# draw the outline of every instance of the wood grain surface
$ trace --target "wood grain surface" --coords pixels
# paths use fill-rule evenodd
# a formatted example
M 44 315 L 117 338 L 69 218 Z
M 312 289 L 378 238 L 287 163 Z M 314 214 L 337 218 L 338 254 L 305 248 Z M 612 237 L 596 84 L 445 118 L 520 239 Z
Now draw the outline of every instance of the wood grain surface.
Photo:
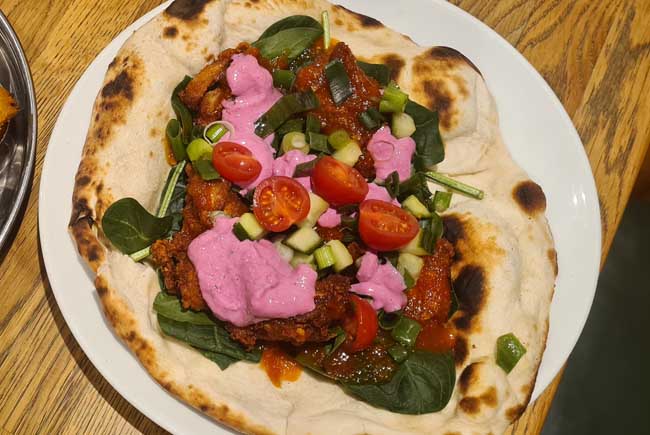
M 73 86 L 93 58 L 124 28 L 160 2 L 155 0 L 0 0 L 0 9 L 8 16 L 21 40 L 31 67 L 36 89 L 39 114 L 38 148 L 33 186 L 20 227 L 14 234 L 13 243 L 0 254 L 0 428 L 0 434 L 67 433 L 160 433 L 164 431 L 129 404 L 106 382 L 85 356 L 66 325 L 53 297 L 42 262 L 37 237 L 38 188 L 43 160 L 56 117 Z M 602 210 L 604 260 L 624 210 L 650 140 L 650 109 L 647 102 L 650 93 L 650 4 L 647 0 L 452 0 L 455 4 L 477 17 L 506 38 L 540 71 L 564 104 L 582 138 L 596 178 Z M 560 379 L 559 377 L 508 431 L 510 435 L 539 434 Z

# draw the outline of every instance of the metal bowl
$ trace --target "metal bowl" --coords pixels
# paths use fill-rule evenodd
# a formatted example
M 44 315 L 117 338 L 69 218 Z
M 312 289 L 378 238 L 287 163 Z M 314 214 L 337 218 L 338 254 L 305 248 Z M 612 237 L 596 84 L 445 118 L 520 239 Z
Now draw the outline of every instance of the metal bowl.
M 16 117 L 10 121 L 5 134 L 0 140 L 0 251 L 3 248 L 20 213 L 21 205 L 27 196 L 30 188 L 35 156 L 37 129 L 37 113 L 34 89 L 30 71 L 23 51 L 17 36 L 4 14 L 0 10 L 0 82 L 12 95 L 19 105 L 20 110 Z

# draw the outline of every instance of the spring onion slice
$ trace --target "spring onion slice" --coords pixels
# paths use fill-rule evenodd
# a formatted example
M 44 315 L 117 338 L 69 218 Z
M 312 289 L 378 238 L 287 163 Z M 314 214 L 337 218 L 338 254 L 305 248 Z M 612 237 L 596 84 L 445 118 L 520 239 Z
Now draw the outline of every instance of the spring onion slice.
M 394 339 L 405 347 L 410 348 L 414 346 L 418 335 L 421 329 L 420 324 L 414 320 L 406 317 L 402 317 L 391 331 L 391 335 Z
M 323 11 L 321 15 L 322 21 L 322 25 L 324 33 L 323 34 L 324 48 L 325 50 L 329 49 L 331 40 L 329 17 L 328 11 Z
M 191 112 L 189 110 L 182 102 L 179 96 L 179 93 L 184 90 L 187 85 L 192 79 L 190 76 L 185 76 L 183 80 L 176 86 L 172 94 L 171 100 L 171 104 L 177 118 L 181 125 L 182 131 L 183 143 L 190 143 L 193 124 Z
M 347 131 L 341 129 L 335 131 L 328 136 L 328 141 L 333 148 L 338 150 L 344 147 L 351 139 Z
M 371 107 L 364 112 L 359 115 L 359 119 L 362 124 L 369 130 L 374 130 L 380 127 L 385 120 L 382 114 L 375 108 Z
M 436 244 L 442 235 L 443 231 L 443 223 L 441 218 L 436 213 L 432 213 L 430 218 L 419 221 L 419 225 L 422 229 L 422 233 L 420 243 L 423 249 L 430 253 L 434 253 Z
M 452 196 L 451 192 L 440 191 L 436 191 L 433 199 L 434 207 L 436 212 L 443 212 L 449 208 Z
M 174 192 L 174 189 L 180 176 L 181 176 L 186 165 L 186 161 L 181 161 L 175 166 L 166 183 L 166 188 L 162 195 L 156 216 L 159 217 L 164 217 L 166 214 Z M 149 246 L 129 255 L 132 260 L 138 262 L 148 257 L 151 253 L 151 247 Z
M 209 143 L 215 143 L 222 138 L 228 133 L 232 136 L 235 132 L 235 128 L 230 122 L 222 120 L 218 120 L 206 125 L 203 131 L 203 138 Z
M 273 84 L 275 87 L 280 88 L 287 90 L 291 89 L 295 78 L 295 73 L 290 70 L 283 70 L 279 69 L 274 71 L 273 71 L 272 75 L 273 79 Z
M 399 88 L 395 82 L 391 81 L 388 85 L 384 90 L 380 104 L 379 108 L 381 112 L 403 112 L 406 104 L 408 100 L 408 95 L 399 89 Z
M 389 355 L 398 363 L 400 363 L 407 359 L 409 355 L 408 351 L 405 347 L 400 344 L 396 344 L 392 346 L 388 349 L 388 351 Z
M 313 115 L 312 114 L 308 114 L 305 121 L 305 131 L 308 132 L 320 133 L 321 128 L 321 124 L 319 119 Z
M 264 138 L 271 134 L 295 114 L 303 112 L 317 108 L 319 104 L 316 96 L 313 91 L 307 91 L 309 92 L 288 94 L 282 97 L 264 114 L 255 122 L 255 133 L 260 137 Z
M 395 328 L 401 318 L 401 314 L 399 312 L 387 313 L 382 310 L 378 313 L 378 323 L 381 328 L 385 330 L 391 330 Z
M 466 184 L 439 173 L 431 171 L 432 172 L 426 172 L 425 176 L 436 183 L 469 196 L 475 199 L 481 200 L 484 196 L 484 192 L 479 189 Z
M 305 125 L 305 120 L 301 118 L 296 118 L 294 119 L 290 119 L 283 124 L 277 129 L 276 133 L 279 135 L 284 135 L 291 132 L 303 132 Z
M 319 161 L 319 157 L 308 162 L 302 163 L 297 165 L 294 171 L 293 177 L 296 178 L 310 176 L 317 162 Z
M 316 151 L 328 154 L 330 154 L 330 149 L 329 151 L 327 136 L 319 133 L 309 132 L 308 137 L 310 148 Z
M 220 179 L 221 177 L 212 164 L 211 160 L 207 154 L 207 158 L 203 157 L 193 162 L 193 165 L 203 180 L 208 181 Z
M 527 351 L 525 347 L 521 343 L 514 334 L 510 333 L 498 337 L 497 341 L 496 352 L 496 363 L 508 374 L 516 365 L 521 358 Z
M 340 60 L 336 59 L 327 64 L 325 67 L 325 75 L 327 79 L 332 97 L 333 100 L 336 106 L 341 105 L 346 99 L 352 95 L 353 91 L 351 83 L 347 72 L 343 64 Z

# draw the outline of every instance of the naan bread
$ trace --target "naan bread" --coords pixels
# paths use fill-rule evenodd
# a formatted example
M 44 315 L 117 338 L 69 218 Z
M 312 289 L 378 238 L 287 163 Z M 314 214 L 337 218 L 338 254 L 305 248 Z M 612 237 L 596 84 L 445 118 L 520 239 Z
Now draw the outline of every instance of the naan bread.
M 522 413 L 529 401 L 546 341 L 549 308 L 557 269 L 554 245 L 544 213 L 546 204 L 543 191 L 514 163 L 500 137 L 495 104 L 477 68 L 459 52 L 447 47 L 421 47 L 375 20 L 321 0 L 247 0 L 220 1 L 176 0 L 168 9 L 133 34 L 110 65 L 93 109 L 93 116 L 76 179 L 70 228 L 80 253 L 96 274 L 96 287 L 107 318 L 152 376 L 168 391 L 207 414 L 239 430 L 252 433 L 315 434 L 499 434 Z M 151 305 L 160 288 L 154 270 L 148 265 L 135 263 L 111 246 L 98 227 L 104 212 L 113 201 L 128 195 L 153 211 L 169 169 L 164 153 L 164 127 L 173 114 L 169 100 L 173 88 L 185 74 L 193 74 L 225 48 L 256 39 L 272 23 L 286 16 L 303 13 L 318 18 L 323 9 L 329 11 L 334 37 L 347 43 L 360 60 L 390 64 L 399 84 L 416 101 L 440 112 L 440 127 L 446 146 L 446 158 L 437 168 L 487 192 L 484 201 L 475 201 L 456 194 L 451 207 L 445 215 L 446 235 L 458 251 L 452 273 L 461 308 L 451 320 L 460 331 L 456 348 L 457 384 L 449 404 L 441 412 L 416 416 L 396 414 L 373 407 L 346 394 L 340 387 L 304 372 L 298 381 L 275 388 L 258 365 L 240 362 L 224 371 L 186 345 L 161 334 Z M 495 364 L 495 342 L 498 336 L 513 331 L 528 351 L 509 375 Z

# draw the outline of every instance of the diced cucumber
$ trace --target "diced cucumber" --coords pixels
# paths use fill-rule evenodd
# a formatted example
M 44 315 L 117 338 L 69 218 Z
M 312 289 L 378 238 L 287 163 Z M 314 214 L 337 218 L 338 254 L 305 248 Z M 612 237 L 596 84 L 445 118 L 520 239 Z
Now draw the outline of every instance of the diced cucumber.
M 362 154 L 362 152 L 358 144 L 354 141 L 350 141 L 342 148 L 333 153 L 332 157 L 350 166 L 354 166 Z
M 331 240 L 325 244 L 330 247 L 334 258 L 334 264 L 333 264 L 335 272 L 339 272 L 353 264 L 353 259 L 351 255 L 345 245 L 339 240 Z
M 240 218 L 237 224 L 241 227 L 245 233 L 248 239 L 253 240 L 259 240 L 266 235 L 266 231 L 260 224 L 253 213 L 244 213 Z
M 417 281 L 424 263 L 423 259 L 415 255 L 408 253 L 404 252 L 399 254 L 397 265 L 398 271 L 404 275 L 405 271 L 409 273 L 413 279 Z
M 296 252 L 290 262 L 291 266 L 295 268 L 301 264 L 305 264 L 316 270 L 315 260 L 314 259 L 314 254 L 308 255 Z
M 402 138 L 410 136 L 415 132 L 416 128 L 413 118 L 409 115 L 403 112 L 398 113 L 394 113 L 392 117 L 391 132 L 394 136 L 398 138 Z
M 202 157 L 203 155 L 207 154 L 211 154 L 213 150 L 212 146 L 205 140 L 201 138 L 197 138 L 190 142 L 188 146 L 186 151 L 191 161 L 195 161 Z
M 310 227 L 304 227 L 299 229 L 292 234 L 285 240 L 285 244 L 296 250 L 306 254 L 309 254 L 315 250 L 322 242 L 322 240 L 316 231 Z
M 310 209 L 307 217 L 302 221 L 297 224 L 301 227 L 311 227 L 315 226 L 318 220 L 322 214 L 326 212 L 329 207 L 329 205 L 324 199 L 317 195 L 309 191 L 310 205 Z
M 314 251 L 314 257 L 316 261 L 319 270 L 327 268 L 334 265 L 335 261 L 333 253 L 331 247 L 326 245 L 319 248 Z
M 417 218 L 423 218 L 430 217 L 431 213 L 423 203 L 414 195 L 411 195 L 402 202 L 402 207 L 404 208 Z
M 310 148 L 307 143 L 305 134 L 301 132 L 294 132 L 286 133 L 282 140 L 281 148 L 284 153 L 294 150 L 299 150 L 306 154 L 308 153 Z
M 287 262 L 291 262 L 291 259 L 292 261 L 294 255 L 294 251 L 289 247 L 283 244 L 281 240 L 279 240 L 274 242 L 274 245 L 279 254 L 280 254 L 281 258 Z
M 430 254 L 421 246 L 422 230 L 420 229 L 416 237 L 409 242 L 408 244 L 400 249 L 400 252 L 405 253 L 409 253 L 418 256 L 424 256 Z

